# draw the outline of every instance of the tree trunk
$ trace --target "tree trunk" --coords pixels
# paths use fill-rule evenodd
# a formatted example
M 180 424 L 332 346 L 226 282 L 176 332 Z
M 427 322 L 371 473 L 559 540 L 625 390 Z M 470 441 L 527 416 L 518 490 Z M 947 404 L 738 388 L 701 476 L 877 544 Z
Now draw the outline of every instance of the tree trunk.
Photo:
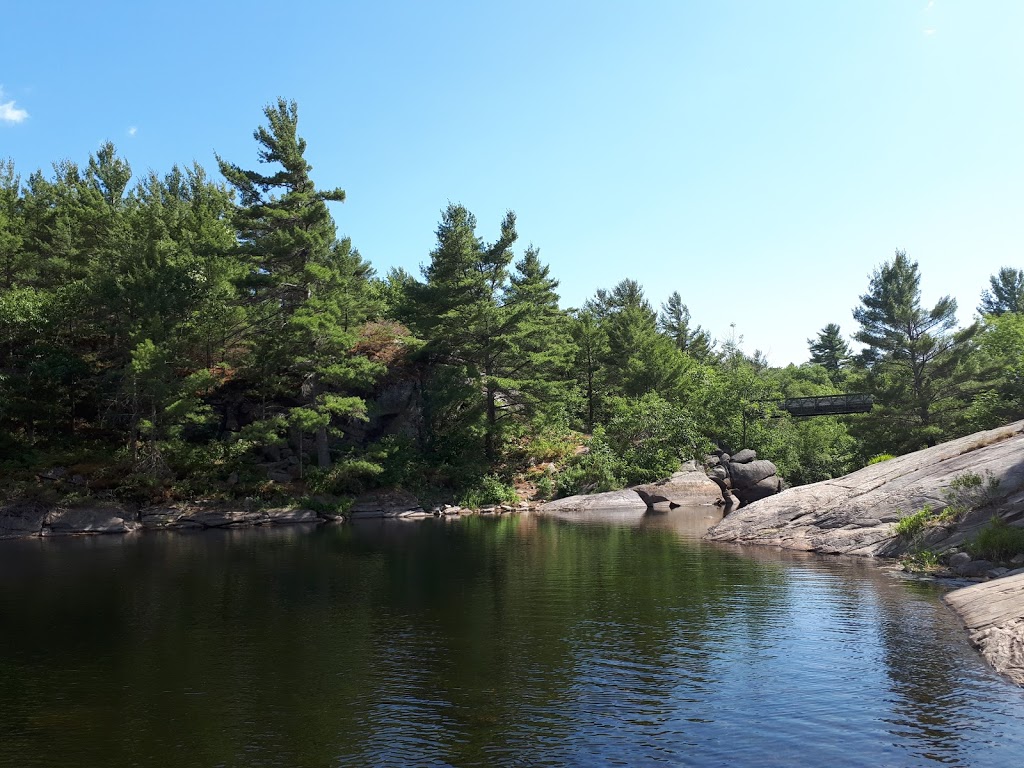
M 486 390 L 487 404 L 487 422 L 485 438 L 485 455 L 489 462 L 493 462 L 496 455 L 495 437 L 497 416 L 496 407 L 496 390 L 489 381 Z

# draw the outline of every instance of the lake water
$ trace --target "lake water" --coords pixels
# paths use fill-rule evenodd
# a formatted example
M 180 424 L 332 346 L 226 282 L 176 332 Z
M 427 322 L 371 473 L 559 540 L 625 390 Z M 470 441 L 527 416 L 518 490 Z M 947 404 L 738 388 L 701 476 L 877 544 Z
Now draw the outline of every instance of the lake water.
M 935 585 L 899 579 L 868 563 L 703 544 L 697 539 L 713 517 L 707 507 L 648 517 L 625 512 L 596 519 L 559 520 L 525 516 L 418 522 L 377 522 L 310 529 L 258 529 L 64 540 L 0 542 L 0 766 L 539 766 L 550 765 L 816 766 L 1011 765 L 1024 757 L 1024 693 L 990 671 L 970 647 Z

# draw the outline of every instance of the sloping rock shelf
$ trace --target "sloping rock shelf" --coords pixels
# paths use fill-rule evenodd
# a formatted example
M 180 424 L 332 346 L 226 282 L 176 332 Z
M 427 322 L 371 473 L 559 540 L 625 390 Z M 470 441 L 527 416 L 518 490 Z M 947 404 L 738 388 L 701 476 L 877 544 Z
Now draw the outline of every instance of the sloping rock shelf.
M 978 649 L 994 668 L 1018 685 L 1024 686 L 1024 573 L 966 587 L 945 595 L 945 601 L 958 615 L 966 626 L 971 643 Z

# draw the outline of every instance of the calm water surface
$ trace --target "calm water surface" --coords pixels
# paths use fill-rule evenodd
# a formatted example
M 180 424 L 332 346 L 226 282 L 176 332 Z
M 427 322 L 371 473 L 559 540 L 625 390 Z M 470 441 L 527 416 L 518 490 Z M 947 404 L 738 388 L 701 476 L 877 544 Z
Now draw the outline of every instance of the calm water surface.
M 706 545 L 696 538 L 710 520 L 708 510 L 678 510 L 666 515 L 609 514 L 600 521 L 515 517 L 355 525 L 309 529 L 252 530 L 0 543 L 0 766 L 369 766 L 373 765 L 996 766 L 1018 764 L 1024 754 L 1024 693 L 992 673 L 971 649 L 935 586 L 899 580 L 865 563 Z

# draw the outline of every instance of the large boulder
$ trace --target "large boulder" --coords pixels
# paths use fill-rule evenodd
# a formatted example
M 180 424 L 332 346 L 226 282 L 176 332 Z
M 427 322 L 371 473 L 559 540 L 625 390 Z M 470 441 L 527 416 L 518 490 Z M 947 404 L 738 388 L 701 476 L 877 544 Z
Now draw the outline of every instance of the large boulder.
M 779 492 L 785 486 L 777 474 L 777 467 L 770 461 L 757 459 L 756 451 L 749 449 L 744 449 L 731 456 L 721 450 L 705 458 L 708 477 L 717 485 L 727 506 L 732 506 L 734 502 L 733 495 L 743 504 L 748 504 Z
M 945 493 L 955 478 L 968 473 L 990 476 L 997 482 L 1007 520 L 1024 508 L 1024 461 L 1024 420 L 1001 428 L 982 432 L 866 467 L 840 478 L 788 489 L 735 511 L 706 533 L 711 540 L 772 545 L 801 550 L 871 556 L 896 556 L 907 549 L 909 542 L 894 533 L 894 522 L 928 505 L 937 512 L 948 504 Z M 931 528 L 924 544 L 936 552 L 960 544 L 991 517 L 994 509 L 987 508 L 970 515 L 957 529 Z
M 40 535 L 47 513 L 47 508 L 39 503 L 23 501 L 21 502 L 11 502 L 0 506 L 0 539 L 19 538 Z
M 728 460 L 731 464 L 744 464 L 752 462 L 756 459 L 756 452 L 751 449 L 744 449 L 732 455 Z
M 634 509 L 642 512 L 648 509 L 666 510 L 674 507 L 710 505 L 722 500 L 722 494 L 713 480 L 692 462 L 685 462 L 679 471 L 666 479 L 617 491 L 573 496 L 545 503 L 537 510 L 543 513 L 588 512 L 602 510 L 619 510 Z
M 705 473 L 697 468 L 689 461 L 681 471 L 675 473 L 667 479 L 633 487 L 632 490 L 642 497 L 646 495 L 659 500 L 652 506 L 668 504 L 670 506 L 691 506 L 710 505 L 722 500 L 722 494 L 718 485 Z
M 139 529 L 141 525 L 136 519 L 135 513 L 119 506 L 94 505 L 90 506 L 51 509 L 46 515 L 41 532 L 42 536 L 54 536 L 88 534 L 120 534 L 132 532 Z
M 745 463 L 730 462 L 729 472 L 733 488 L 738 489 L 752 488 L 765 479 L 777 475 L 777 468 L 771 461 L 763 460 L 752 460 Z
M 631 509 L 641 512 L 645 511 L 649 507 L 633 489 L 625 489 L 603 493 L 579 495 L 559 499 L 543 504 L 538 511 L 544 513 L 587 512 L 603 510 L 618 510 Z
M 381 489 L 362 494 L 354 502 L 348 515 L 353 519 L 366 518 L 391 518 L 400 517 L 404 513 L 412 511 L 423 511 L 417 497 L 410 493 L 400 489 Z

